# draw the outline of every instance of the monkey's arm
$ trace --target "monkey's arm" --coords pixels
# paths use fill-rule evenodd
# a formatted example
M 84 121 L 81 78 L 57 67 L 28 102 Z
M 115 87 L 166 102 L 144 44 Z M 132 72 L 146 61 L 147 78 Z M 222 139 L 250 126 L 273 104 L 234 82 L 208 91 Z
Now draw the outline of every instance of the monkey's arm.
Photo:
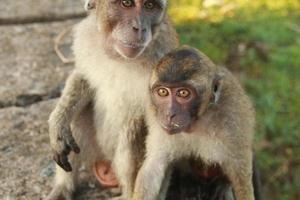
M 165 183 L 164 180 L 169 181 L 169 177 L 166 177 L 167 171 L 168 173 L 169 167 L 169 163 L 167 157 L 167 155 L 163 155 L 162 153 L 160 154 L 152 154 L 154 155 L 147 154 L 147 157 L 138 173 L 137 179 L 136 179 L 133 199 L 136 200 L 146 200 L 161 199 L 165 199 L 166 191 L 163 191 L 164 194 L 160 194 L 160 191 L 163 184 L 168 186 L 168 183 Z
M 82 75 L 74 71 L 69 77 L 67 81 L 61 97 L 58 102 L 54 110 L 51 114 L 48 121 L 49 125 L 49 129 L 50 143 L 52 150 L 54 154 L 54 159 L 58 165 L 66 171 L 72 171 L 72 168 L 68 160 L 68 156 L 71 151 L 79 154 L 80 150 L 72 135 L 70 128 L 70 124 L 72 119 L 91 101 L 93 96 L 93 92 L 89 86 L 87 82 Z

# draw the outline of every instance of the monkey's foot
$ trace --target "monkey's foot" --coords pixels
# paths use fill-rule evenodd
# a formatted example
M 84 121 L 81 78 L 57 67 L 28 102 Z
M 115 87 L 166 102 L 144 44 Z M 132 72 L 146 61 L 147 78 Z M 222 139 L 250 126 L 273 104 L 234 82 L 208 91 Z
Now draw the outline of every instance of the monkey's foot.
M 60 185 L 56 185 L 52 190 L 48 196 L 47 196 L 45 200 L 58 200 L 62 199 L 67 200 L 73 200 L 73 192 Z

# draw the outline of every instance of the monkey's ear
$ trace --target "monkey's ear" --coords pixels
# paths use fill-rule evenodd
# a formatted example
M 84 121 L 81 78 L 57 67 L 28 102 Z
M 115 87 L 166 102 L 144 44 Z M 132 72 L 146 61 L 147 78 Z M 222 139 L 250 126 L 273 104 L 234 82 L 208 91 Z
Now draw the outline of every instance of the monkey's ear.
M 212 104 L 214 104 L 218 103 L 221 93 L 222 85 L 222 80 L 224 75 L 220 73 L 215 75 L 212 83 L 212 89 L 211 98 L 210 100 Z
M 92 10 L 92 9 L 96 8 L 96 0 L 85 0 L 85 6 L 84 7 L 86 11 Z

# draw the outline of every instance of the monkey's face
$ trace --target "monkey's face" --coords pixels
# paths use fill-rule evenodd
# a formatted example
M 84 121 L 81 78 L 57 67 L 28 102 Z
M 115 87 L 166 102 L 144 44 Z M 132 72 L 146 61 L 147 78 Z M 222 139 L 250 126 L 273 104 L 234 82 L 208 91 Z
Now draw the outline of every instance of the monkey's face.
M 157 82 L 152 89 L 152 101 L 156 109 L 157 118 L 160 123 L 162 127 L 167 133 L 172 134 L 179 133 L 184 131 L 187 132 L 191 126 L 198 112 L 198 108 L 200 104 L 200 98 L 193 86 L 186 84 L 177 84 L 163 83 Z
M 98 1 L 98 18 L 101 22 L 101 30 L 103 30 L 105 34 L 106 50 L 111 54 L 115 54 L 120 55 L 125 58 L 135 58 L 142 54 L 145 49 L 151 41 L 155 33 L 156 29 L 162 20 L 165 12 L 166 0 L 106 0 L 104 1 Z
M 221 77 L 219 77 L 215 66 L 206 56 L 194 48 L 185 47 L 174 50 L 163 57 L 153 71 L 152 76 L 150 81 L 152 102 L 155 108 L 155 113 L 159 123 L 170 134 L 182 132 L 191 132 L 193 123 L 203 115 L 210 103 L 217 103 L 220 95 L 220 89 Z

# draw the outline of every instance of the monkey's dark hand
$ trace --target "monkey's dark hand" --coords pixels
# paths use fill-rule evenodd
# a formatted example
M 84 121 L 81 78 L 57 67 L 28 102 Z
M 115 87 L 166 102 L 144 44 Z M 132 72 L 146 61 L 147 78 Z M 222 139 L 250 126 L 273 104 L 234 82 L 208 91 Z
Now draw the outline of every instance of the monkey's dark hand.
M 61 133 L 57 135 L 57 139 L 55 141 L 51 141 L 51 144 L 53 152 L 53 158 L 58 165 L 66 171 L 68 172 L 72 171 L 72 168 L 70 163 L 68 160 L 68 156 L 71 152 L 72 151 L 76 153 L 76 154 L 80 153 L 80 149 L 72 135 L 71 132 L 70 128 L 63 127 L 60 132 Z

